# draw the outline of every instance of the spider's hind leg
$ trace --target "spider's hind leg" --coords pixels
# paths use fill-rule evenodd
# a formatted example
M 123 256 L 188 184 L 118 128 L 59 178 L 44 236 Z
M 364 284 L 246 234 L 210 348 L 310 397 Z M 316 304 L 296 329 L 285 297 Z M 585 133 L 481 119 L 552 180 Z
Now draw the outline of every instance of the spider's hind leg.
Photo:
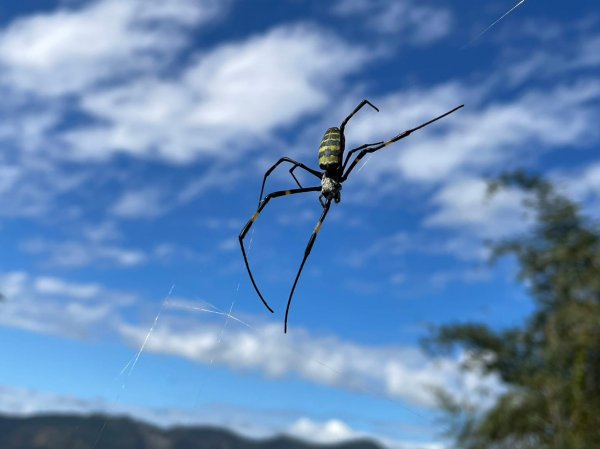
M 289 313 L 291 303 L 294 292 L 302 271 L 305 263 L 311 251 L 317 236 L 326 217 L 330 208 L 332 199 L 327 199 L 321 216 L 317 224 L 312 233 L 306 248 L 305 253 L 295 279 L 287 302 L 284 325 L 284 333 L 287 333 L 287 324 Z
M 262 211 L 272 198 L 308 192 L 313 192 L 320 191 L 322 187 L 309 187 L 299 189 L 285 190 L 273 192 L 269 194 L 260 202 L 257 210 L 253 216 L 248 221 L 242 229 L 239 235 L 239 240 L 244 261 L 247 270 L 252 284 L 259 297 L 267 309 L 272 313 L 274 312 L 272 308 L 267 303 L 259 289 L 252 274 L 245 249 L 243 241 L 252 226 Z

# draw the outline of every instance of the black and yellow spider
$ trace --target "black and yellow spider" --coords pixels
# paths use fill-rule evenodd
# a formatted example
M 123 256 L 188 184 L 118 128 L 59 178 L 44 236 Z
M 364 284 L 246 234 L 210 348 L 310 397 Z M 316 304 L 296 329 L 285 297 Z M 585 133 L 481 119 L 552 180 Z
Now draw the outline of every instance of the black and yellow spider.
M 319 166 L 323 171 L 314 170 L 302 163 L 287 157 L 282 157 L 266 171 L 263 180 L 257 210 L 243 228 L 239 236 L 242 253 L 251 282 L 262 302 L 270 312 L 274 312 L 265 300 L 258 287 L 251 272 L 243 241 L 249 230 L 260 214 L 272 198 L 308 192 L 320 192 L 319 198 L 323 211 L 309 240 L 301 263 L 294 281 L 287 303 L 284 326 L 284 332 L 287 332 L 287 323 L 291 301 L 299 278 L 305 263 L 311 251 L 322 224 L 328 213 L 332 201 L 340 203 L 342 185 L 359 161 L 367 154 L 372 153 L 408 136 L 413 132 L 422 128 L 456 111 L 465 105 L 461 105 L 435 118 L 414 128 L 407 130 L 388 140 L 360 146 L 349 151 L 344 160 L 345 142 L 344 130 L 347 123 L 359 110 L 367 104 L 377 111 L 380 110 L 367 100 L 363 100 L 343 121 L 340 127 L 329 128 L 325 133 L 319 148 Z M 265 184 L 269 175 L 283 162 L 290 162 L 292 166 L 289 171 L 297 184 L 299 188 L 295 189 L 277 191 L 270 193 L 263 198 Z M 303 188 L 293 172 L 297 167 L 320 179 L 320 186 Z M 355 159 L 350 163 L 352 154 L 359 152 Z

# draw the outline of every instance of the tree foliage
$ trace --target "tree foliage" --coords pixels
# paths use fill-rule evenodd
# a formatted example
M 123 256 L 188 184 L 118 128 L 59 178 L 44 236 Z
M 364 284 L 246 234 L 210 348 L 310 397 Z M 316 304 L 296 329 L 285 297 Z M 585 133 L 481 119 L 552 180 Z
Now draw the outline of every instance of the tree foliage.
M 458 447 L 466 449 L 503 448 L 575 449 L 600 448 L 600 231 L 582 216 L 579 205 L 560 193 L 547 181 L 519 171 L 501 176 L 489 186 L 490 195 L 503 188 L 518 188 L 528 192 L 526 206 L 536 214 L 533 229 L 525 235 L 493 244 L 493 260 L 506 255 L 515 255 L 519 268 L 518 277 L 527 287 L 535 304 L 535 310 L 523 326 L 496 331 L 483 324 L 474 323 L 443 326 L 435 330 L 428 342 L 430 348 L 445 350 L 459 347 L 468 351 L 471 360 L 486 372 L 497 374 L 508 388 L 490 409 L 481 411 L 442 392 L 439 398 L 452 423 L 451 431 Z

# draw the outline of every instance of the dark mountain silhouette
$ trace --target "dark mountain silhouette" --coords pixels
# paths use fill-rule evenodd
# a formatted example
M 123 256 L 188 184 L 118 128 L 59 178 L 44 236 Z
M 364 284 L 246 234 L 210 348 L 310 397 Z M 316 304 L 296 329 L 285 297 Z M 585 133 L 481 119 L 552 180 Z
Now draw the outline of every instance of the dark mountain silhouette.
M 107 417 L 99 415 L 86 416 L 78 415 L 42 415 L 28 418 L 0 416 L 0 449 L 384 449 L 380 445 L 370 440 L 362 439 L 331 445 L 314 444 L 285 436 L 279 436 L 263 440 L 253 440 L 238 435 L 230 431 L 214 427 L 174 427 L 166 430 L 128 418 L 120 417 Z

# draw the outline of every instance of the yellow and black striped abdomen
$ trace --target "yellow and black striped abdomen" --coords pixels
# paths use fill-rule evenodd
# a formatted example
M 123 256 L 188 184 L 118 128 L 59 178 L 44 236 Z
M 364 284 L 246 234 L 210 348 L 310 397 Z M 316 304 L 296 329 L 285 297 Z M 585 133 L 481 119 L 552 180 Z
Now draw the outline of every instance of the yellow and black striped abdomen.
M 325 133 L 319 148 L 319 164 L 321 169 L 326 170 L 331 170 L 341 165 L 342 161 L 342 151 L 340 139 L 340 129 L 335 127 L 333 128 L 329 128 Z

